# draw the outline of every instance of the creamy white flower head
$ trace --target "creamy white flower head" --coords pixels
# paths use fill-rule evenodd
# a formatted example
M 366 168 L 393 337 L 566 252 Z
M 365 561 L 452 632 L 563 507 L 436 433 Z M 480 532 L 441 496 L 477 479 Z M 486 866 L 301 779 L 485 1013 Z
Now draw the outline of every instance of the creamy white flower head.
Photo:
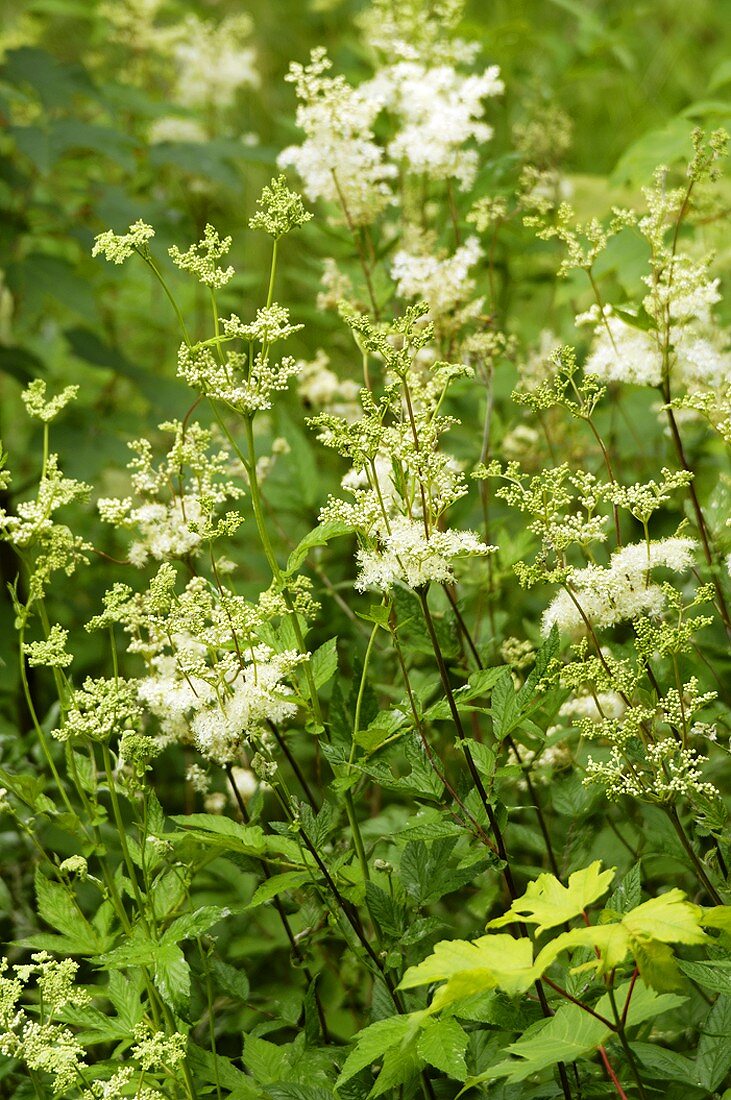
M 369 87 L 354 88 L 341 76 L 326 76 L 332 64 L 323 48 L 312 51 L 310 65 L 292 64 L 287 79 L 293 83 L 300 103 L 297 110 L 297 124 L 305 133 L 304 144 L 290 146 L 279 155 L 279 167 L 294 167 L 302 179 L 306 196 L 312 201 L 323 199 L 341 207 L 346 221 L 354 225 L 370 224 L 392 199 L 389 181 L 397 175 L 396 167 L 385 162 L 382 149 L 375 142 L 372 126 L 383 105 Z
M 191 494 L 186 494 L 182 497 L 176 497 L 167 504 L 160 502 L 149 502 L 133 509 L 131 500 L 101 499 L 97 502 L 101 517 L 107 521 L 133 528 L 139 536 L 129 548 L 129 561 L 137 567 L 143 567 L 151 557 L 158 561 L 184 557 L 198 551 L 201 543 L 201 535 L 190 526 L 203 523 L 204 517 L 199 498 Z
M 178 73 L 174 99 L 176 103 L 193 108 L 211 107 L 224 108 L 231 104 L 238 89 L 244 87 L 258 88 L 260 80 L 256 65 L 256 52 L 248 42 L 253 28 L 252 20 L 247 14 L 229 15 L 216 24 L 190 13 L 180 26 L 174 52 Z
M 662 356 L 653 334 L 630 324 L 614 314 L 611 306 L 605 306 L 602 315 L 596 305 L 586 313 L 576 318 L 577 324 L 592 324 L 595 328 L 595 338 L 584 368 L 586 373 L 596 375 L 602 379 L 651 386 L 659 385 L 662 378 Z
M 607 691 L 594 694 L 579 695 L 569 699 L 561 707 L 558 713 L 563 718 L 590 718 L 597 719 L 605 717 L 614 718 L 620 718 L 626 709 L 626 703 L 618 692 Z
M 148 131 L 148 139 L 151 144 L 174 143 L 181 143 L 198 144 L 207 141 L 207 135 L 204 127 L 198 119 L 174 115 L 166 115 L 153 120 Z
M 694 539 L 676 536 L 654 542 L 630 544 L 615 552 L 606 567 L 592 565 L 571 571 L 567 582 L 574 597 L 564 590 L 558 593 L 543 616 L 542 629 L 546 636 L 554 624 L 564 633 L 577 634 L 586 630 L 585 618 L 596 628 L 604 628 L 642 616 L 659 616 L 665 607 L 665 596 L 660 586 L 650 581 L 650 570 L 660 567 L 681 573 L 692 566 L 697 545 Z
M 230 695 L 210 706 L 197 712 L 192 720 L 192 728 L 196 744 L 202 755 L 223 766 L 237 761 L 245 740 L 265 729 L 268 722 L 278 724 L 296 715 L 297 705 L 288 698 L 293 691 L 284 681 L 298 664 L 307 658 L 293 650 L 277 654 L 264 644 L 253 649 L 252 661 L 241 670 L 230 687 Z
M 199 708 L 204 706 L 214 698 L 214 689 L 207 681 L 191 672 L 183 674 L 179 657 L 163 655 L 153 658 L 151 675 L 138 680 L 138 698 L 158 720 L 160 725 L 160 741 L 164 744 L 190 741 L 190 717 Z
M 383 531 L 380 538 L 381 548 L 377 550 L 358 549 L 357 560 L 360 571 L 354 586 L 361 591 L 372 586 L 386 592 L 398 581 L 413 589 L 432 583 L 449 583 L 454 579 L 453 564 L 459 558 L 469 555 L 485 555 L 497 549 L 481 542 L 474 532 L 453 530 L 433 530 L 427 538 L 422 522 L 403 516 L 395 516 L 390 523 L 390 531 Z
M 381 70 L 368 86 L 369 94 L 384 103 L 400 122 L 400 129 L 387 148 L 390 156 L 395 162 L 405 162 L 411 171 L 434 180 L 456 180 L 464 191 L 474 183 L 479 160 L 478 151 L 468 143 L 484 144 L 492 138 L 493 128 L 483 121 L 485 98 L 500 94 L 505 89 L 497 66 L 492 66 L 479 75 L 463 75 L 448 63 L 430 67 L 418 61 L 404 61 Z
M 428 302 L 432 319 L 442 316 L 469 300 L 475 288 L 475 282 L 469 272 L 479 261 L 483 254 L 477 238 L 472 235 L 449 257 L 442 259 L 428 253 L 415 253 L 404 249 L 396 253 L 392 261 L 391 275 L 397 285 L 397 293 L 402 297 L 410 299 L 419 298 Z
M 731 377 L 731 351 L 727 335 L 723 330 L 709 327 L 708 332 L 699 332 L 690 326 L 677 335 L 674 346 L 675 360 L 671 367 L 672 377 L 690 390 L 705 389 L 717 390 L 728 384 Z
M 314 408 L 327 408 L 339 415 L 346 415 L 350 407 L 356 412 L 355 405 L 361 387 L 351 379 L 340 379 L 330 366 L 330 358 L 324 350 L 318 348 L 314 360 L 298 362 L 298 391 L 301 398 Z

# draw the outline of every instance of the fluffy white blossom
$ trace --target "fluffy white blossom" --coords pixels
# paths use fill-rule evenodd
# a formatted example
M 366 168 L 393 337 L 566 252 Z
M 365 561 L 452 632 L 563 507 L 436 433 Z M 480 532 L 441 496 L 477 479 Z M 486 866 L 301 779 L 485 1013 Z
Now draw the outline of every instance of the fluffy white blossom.
M 303 144 L 290 146 L 279 155 L 278 162 L 281 167 L 293 166 L 303 180 L 305 193 L 310 200 L 323 199 L 341 207 L 346 221 L 353 225 L 364 225 L 372 222 L 391 200 L 389 180 L 395 177 L 397 168 L 385 162 L 383 151 L 374 141 L 373 125 L 384 104 L 370 89 L 362 90 L 353 87 L 341 76 L 326 75 L 333 65 L 322 47 L 312 51 L 310 63 L 306 66 L 293 62 L 287 79 L 294 84 L 299 103 L 295 120 L 306 136 Z
M 135 508 L 131 499 L 120 500 L 113 498 L 101 498 L 97 505 L 102 519 L 115 525 L 133 528 L 139 537 L 131 544 L 128 553 L 130 562 L 137 567 L 143 567 L 151 557 L 158 561 L 185 557 L 198 551 L 201 541 L 200 531 L 190 526 L 200 524 L 204 518 L 199 498 L 186 493 L 183 497 L 175 497 L 167 504 L 155 501 L 145 503 Z
M 413 589 L 432 583 L 449 583 L 454 579 L 453 566 L 456 559 L 470 555 L 485 555 L 497 549 L 483 544 L 474 532 L 454 530 L 433 530 L 427 538 L 422 522 L 403 516 L 395 516 L 389 524 L 390 530 L 382 530 L 379 539 L 379 549 L 360 548 L 357 553 L 357 562 L 360 570 L 355 587 L 362 591 L 371 586 L 387 592 L 398 580 Z
M 223 766 L 236 761 L 245 740 L 265 729 L 267 722 L 279 723 L 296 715 L 297 705 L 291 700 L 292 690 L 284 680 L 305 657 L 293 650 L 277 654 L 264 644 L 253 649 L 252 660 L 239 673 L 229 688 L 229 695 L 198 711 L 194 716 L 191 723 L 196 745 L 204 756 Z
M 166 115 L 153 120 L 148 131 L 148 139 L 151 144 L 174 143 L 182 143 L 197 144 L 205 142 L 207 138 L 205 127 L 197 119 L 178 115 Z
M 397 252 L 392 260 L 391 275 L 397 285 L 397 294 L 408 299 L 420 298 L 428 302 L 431 316 L 436 318 L 448 313 L 470 298 L 475 288 L 475 282 L 469 271 L 479 262 L 483 254 L 477 238 L 472 235 L 451 256 L 441 259 L 429 252 L 417 253 L 403 249 Z M 481 308 L 482 299 L 475 304 L 476 309 Z
M 330 366 L 330 358 L 324 350 L 318 348 L 314 360 L 298 362 L 298 391 L 300 396 L 306 403 L 315 408 L 329 408 L 341 415 L 345 415 L 347 411 L 357 399 L 360 389 L 359 384 L 349 379 L 340 379 Z
M 484 99 L 500 94 L 505 89 L 497 66 L 488 67 L 481 75 L 463 75 L 451 64 L 430 66 L 418 61 L 405 60 L 380 70 L 368 86 L 369 94 L 388 108 L 398 121 L 399 130 L 388 146 L 389 156 L 397 163 L 404 162 L 412 172 L 434 180 L 456 180 L 462 189 L 467 189 L 474 183 L 480 155 L 469 143 L 483 144 L 492 138 L 493 128 L 484 121 Z
M 596 628 L 602 628 L 643 615 L 658 616 L 665 606 L 665 596 L 660 586 L 650 581 L 650 571 L 659 567 L 682 573 L 692 565 L 697 544 L 694 539 L 676 536 L 654 542 L 630 544 L 615 552 L 606 567 L 592 565 L 571 571 L 567 583 L 574 598 L 565 589 L 559 592 L 543 615 L 542 626 L 544 634 L 548 634 L 555 623 L 563 633 L 581 633 L 585 628 L 584 617 Z
M 188 14 L 178 28 L 177 41 L 173 47 L 178 73 L 173 102 L 192 108 L 200 109 L 206 107 L 224 108 L 230 105 L 238 89 L 244 87 L 257 88 L 260 83 L 255 51 L 249 42 L 253 27 L 252 19 L 247 14 L 233 14 L 222 19 L 218 24 L 204 20 L 193 14 Z
M 651 386 L 659 385 L 662 378 L 662 358 L 656 339 L 652 333 L 631 325 L 615 314 L 610 306 L 604 307 L 603 315 L 596 305 L 586 313 L 577 317 L 577 324 L 592 324 L 595 328 L 595 338 L 584 368 L 586 372 L 607 380 Z

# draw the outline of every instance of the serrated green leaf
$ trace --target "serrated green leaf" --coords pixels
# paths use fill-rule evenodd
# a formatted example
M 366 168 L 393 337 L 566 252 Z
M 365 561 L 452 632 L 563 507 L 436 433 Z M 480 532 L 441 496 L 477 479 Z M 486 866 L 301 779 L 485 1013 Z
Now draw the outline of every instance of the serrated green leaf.
M 674 1081 L 686 1084 L 697 1084 L 697 1073 L 696 1068 L 692 1060 L 674 1051 L 649 1043 L 632 1041 L 632 1053 L 639 1061 L 642 1075 L 661 1082 Z
M 363 1069 L 382 1058 L 384 1054 L 394 1046 L 405 1044 L 417 1034 L 421 1021 L 425 1014 L 421 1012 L 405 1015 L 393 1016 L 369 1025 L 355 1036 L 355 1046 L 346 1059 L 337 1082 L 339 1087 Z
M 502 674 L 493 687 L 491 698 L 491 711 L 495 737 L 499 740 L 504 739 L 516 727 L 519 717 L 519 710 L 511 672 L 508 670 Z
M 161 942 L 165 944 L 171 943 L 177 944 L 187 939 L 195 937 L 205 932 L 215 924 L 229 915 L 231 911 L 227 908 L 212 905 L 202 907 L 191 913 L 185 914 L 175 919 L 164 933 Z
M 324 545 L 332 539 L 352 533 L 351 528 L 339 521 L 332 521 L 320 525 L 306 535 L 289 555 L 285 572 L 285 576 L 289 576 L 298 570 L 305 560 L 310 550 Z
M 419 964 L 408 969 L 399 985 L 399 989 L 409 989 L 439 981 L 447 982 L 434 995 L 429 1011 L 433 1012 L 456 1000 L 496 988 L 515 994 L 524 991 L 532 985 L 537 975 L 533 963 L 533 948 L 530 939 L 518 939 L 506 934 L 490 934 L 472 942 L 457 940 L 440 942 L 435 945 L 433 953 Z
M 459 1081 L 465 1081 L 467 1074 L 465 1055 L 468 1039 L 466 1032 L 453 1017 L 446 1017 L 441 1019 L 429 1021 L 425 1026 L 417 1042 L 417 1052 L 424 1061 Z
M 249 980 L 246 974 L 242 969 L 234 967 L 216 958 L 210 960 L 209 965 L 212 978 L 217 988 L 222 992 L 244 1003 L 248 1001 L 250 990 Z
M 267 840 L 261 827 L 254 825 L 243 825 L 223 816 L 203 813 L 173 816 L 171 820 L 189 832 L 180 835 L 189 835 L 205 845 L 256 856 L 264 853 L 267 849 Z
M 248 908 L 256 908 L 284 892 L 295 889 L 313 880 L 309 871 L 289 871 L 272 876 L 266 880 L 257 888 L 248 904 Z
M 700 925 L 703 918 L 703 911 L 701 907 L 689 902 L 681 890 L 675 888 L 634 908 L 622 918 L 622 923 L 632 937 L 652 939 L 667 943 L 699 944 L 704 942 L 707 938 Z
M 717 993 L 731 996 L 731 960 L 716 960 L 712 962 L 695 962 L 679 960 L 678 965 L 680 969 L 688 978 L 707 989 Z
M 154 983 L 164 1000 L 171 1008 L 178 1010 L 189 1001 L 191 985 L 190 969 L 182 951 L 177 945 L 167 943 L 155 945 L 153 956 L 153 973 Z
M 712 1007 L 700 1028 L 700 1037 L 696 1060 L 697 1079 L 699 1084 L 711 1092 L 715 1091 L 723 1082 L 731 1067 L 731 997 L 722 995 Z
M 330 680 L 337 670 L 338 664 L 337 637 L 333 637 L 327 641 L 314 652 L 309 660 L 315 685 L 318 689 L 324 686 Z

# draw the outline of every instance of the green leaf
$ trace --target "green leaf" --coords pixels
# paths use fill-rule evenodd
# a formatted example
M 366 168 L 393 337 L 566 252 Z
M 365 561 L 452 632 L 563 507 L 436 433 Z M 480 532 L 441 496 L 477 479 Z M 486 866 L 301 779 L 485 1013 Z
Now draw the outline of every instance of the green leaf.
M 399 904 L 387 893 L 374 883 L 369 881 L 366 885 L 366 903 L 371 917 L 383 935 L 388 938 L 393 939 L 400 937 L 404 930 L 406 916 L 403 906 Z
M 533 963 L 533 949 L 530 939 L 518 939 L 506 934 L 492 934 L 480 938 L 473 942 L 457 940 L 440 942 L 436 944 L 432 955 L 419 964 L 408 969 L 400 984 L 399 989 L 408 989 L 443 980 L 447 984 L 437 990 L 429 1011 L 434 1011 L 453 1001 L 498 987 L 512 994 L 523 992 L 532 985 L 537 975 Z
M 731 83 L 731 58 L 727 58 L 715 67 L 711 75 L 708 86 L 708 91 L 713 92 L 726 85 Z
M 319 689 L 330 680 L 337 670 L 338 664 L 337 637 L 333 637 L 327 641 L 313 653 L 310 659 L 310 663 L 315 685 Z
M 703 918 L 703 911 L 700 906 L 688 902 L 683 892 L 676 887 L 638 906 L 624 916 L 622 922 L 629 934 L 634 937 L 657 940 L 666 943 L 677 943 L 696 944 L 703 943 L 707 938 L 700 925 Z
M 227 908 L 212 905 L 202 907 L 189 914 L 185 914 L 175 919 L 164 933 L 161 942 L 165 944 L 171 943 L 177 944 L 187 939 L 195 937 L 205 932 L 219 921 L 229 915 L 231 911 Z
M 244 1072 L 232 1065 L 230 1059 L 213 1053 L 197 1045 L 189 1037 L 186 1049 L 186 1059 L 196 1081 L 214 1085 L 219 1084 L 227 1089 L 238 1090 L 249 1090 L 238 1093 L 243 1099 L 244 1096 L 259 1097 L 263 1095 Z
M 285 576 L 289 576 L 298 570 L 305 560 L 310 550 L 316 547 L 322 546 L 332 539 L 353 533 L 350 527 L 339 521 L 330 521 L 315 528 L 306 535 L 289 555 L 285 572 Z
M 218 959 L 211 959 L 209 963 L 212 978 L 217 988 L 225 994 L 244 1003 L 248 1001 L 250 990 L 249 981 L 245 972 Z
M 494 1078 L 505 1077 L 512 1083 L 519 1082 L 560 1062 L 572 1062 L 591 1054 L 611 1037 L 612 1031 L 599 1020 L 574 1004 L 564 1004 L 556 1010 L 556 1014 L 526 1036 L 504 1048 L 514 1057 L 492 1066 L 482 1074 L 467 1081 L 467 1088 Z M 685 999 L 671 994 L 657 994 L 638 983 L 634 988 L 627 1020 L 628 1026 L 634 1026 L 682 1004 Z M 612 1020 L 612 1008 L 609 994 L 604 994 L 595 1007 L 597 1014 Z M 618 1004 L 624 1004 L 631 985 L 626 983 L 614 992 Z
M 245 1038 L 243 1059 L 244 1063 L 258 1083 L 265 1085 L 281 1079 L 288 1068 L 288 1059 L 286 1049 L 276 1044 L 267 1041 L 248 1033 Z
M 633 1054 L 641 1064 L 642 1075 L 661 1082 L 674 1081 L 686 1084 L 697 1084 L 697 1074 L 695 1065 L 690 1059 L 674 1051 L 649 1043 L 633 1041 L 631 1045 Z
M 309 871 L 289 871 L 271 876 L 261 884 L 254 893 L 247 907 L 251 909 L 263 904 L 284 892 L 295 889 L 313 880 Z
M 154 946 L 153 958 L 154 964 L 153 974 L 155 986 L 159 991 L 164 1001 L 171 1007 L 177 1010 L 187 1003 L 189 999 L 191 986 L 189 966 L 181 949 L 175 944 L 166 943 Z
M 565 923 L 580 914 L 607 891 L 615 873 L 614 868 L 601 872 L 601 861 L 595 861 L 588 867 L 571 874 L 566 888 L 554 875 L 543 874 L 529 884 L 524 895 L 513 902 L 510 908 L 504 915 L 489 922 L 488 927 L 499 927 L 514 922 L 516 918 L 522 921 L 536 925 L 536 935 Z
M 44 921 L 65 935 L 75 945 L 71 953 L 82 953 L 95 954 L 103 948 L 102 940 L 81 912 L 65 886 L 52 882 L 38 869 L 35 878 L 35 884 L 38 912 Z
M 678 964 L 681 971 L 693 981 L 714 992 L 731 996 L 731 960 L 718 960 L 711 962 L 693 962 L 680 960 Z
M 611 910 L 623 914 L 637 907 L 641 901 L 641 865 L 638 860 L 623 877 L 608 899 L 606 907 Z
M 263 854 L 267 849 L 267 840 L 261 827 L 254 825 L 243 825 L 228 818 L 218 815 L 199 813 L 172 816 L 172 820 L 184 829 L 189 830 L 187 834 L 205 845 L 256 856 Z
M 447 1017 L 442 1019 L 428 1021 L 417 1042 L 417 1052 L 424 1061 L 459 1081 L 465 1081 L 467 1074 L 467 1069 L 464 1055 L 468 1041 L 468 1035 L 454 1018 Z
M 700 1028 L 701 1035 L 699 1041 L 696 1061 L 697 1079 L 700 1085 L 712 1092 L 722 1084 L 731 1066 L 731 997 L 721 995 L 712 1007 Z
M 671 166 L 677 162 L 687 160 L 691 153 L 692 147 L 691 139 L 692 123 L 685 119 L 678 117 L 672 119 L 662 128 L 645 133 L 624 152 L 613 171 L 610 180 L 616 184 L 626 183 L 645 184 L 651 177 L 656 167 L 661 164 Z
M 497 1063 L 481 1074 L 467 1080 L 468 1088 L 489 1080 L 504 1077 L 511 1083 L 520 1082 L 537 1073 L 560 1062 L 571 1063 L 586 1055 L 591 1054 L 610 1037 L 612 1031 L 573 1003 L 560 1006 L 554 1015 L 530 1035 L 508 1045 L 505 1050 L 514 1057 Z
M 346 1059 L 338 1081 L 338 1088 L 363 1069 L 382 1058 L 385 1053 L 395 1046 L 405 1044 L 417 1034 L 424 1012 L 417 1012 L 407 1015 L 393 1016 L 369 1025 L 355 1036 L 355 1046 Z
M 506 737 L 516 726 L 519 718 L 519 711 L 516 694 L 511 672 L 508 670 L 502 674 L 494 686 L 491 696 L 491 712 L 493 720 L 495 737 L 500 740 Z

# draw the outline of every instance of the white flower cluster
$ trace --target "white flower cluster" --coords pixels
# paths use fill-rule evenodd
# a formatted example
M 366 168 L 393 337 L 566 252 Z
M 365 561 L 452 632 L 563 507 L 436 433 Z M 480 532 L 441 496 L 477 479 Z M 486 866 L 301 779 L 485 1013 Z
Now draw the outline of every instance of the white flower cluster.
M 96 236 L 92 251 L 92 257 L 102 254 L 107 261 L 120 265 L 135 252 L 145 248 L 148 241 L 156 235 L 154 229 L 148 224 L 140 220 L 129 226 L 127 234 L 116 234 L 111 229 Z
M 587 763 L 585 784 L 597 783 L 604 787 L 608 798 L 614 801 L 625 795 L 647 801 L 662 803 L 673 803 L 679 798 L 692 798 L 696 795 L 713 798 L 718 796 L 718 790 L 713 784 L 703 779 L 701 767 L 707 758 L 698 754 L 694 749 L 682 748 L 674 738 L 666 738 L 646 745 L 643 766 L 629 767 L 620 747 L 613 746 L 608 761 L 596 761 L 590 757 Z
M 324 350 L 318 349 L 313 360 L 297 362 L 298 381 L 297 388 L 300 396 L 306 404 L 314 408 L 327 408 L 338 415 L 346 416 L 354 410 L 360 387 L 357 383 L 349 379 L 340 379 L 330 366 L 330 358 Z
M 62 392 L 46 401 L 46 382 L 42 379 L 34 379 L 23 392 L 21 396 L 27 413 L 30 417 L 39 419 L 44 423 L 49 423 L 78 395 L 79 385 L 72 385 L 64 388 Z
M 172 101 L 195 110 L 215 108 L 221 109 L 230 106 L 239 87 L 259 88 L 260 80 L 256 65 L 256 52 L 249 42 L 253 29 L 253 22 L 246 13 L 226 15 L 217 25 L 190 13 L 177 26 L 173 52 L 178 72 Z
M 297 705 L 292 699 L 292 689 L 285 681 L 295 667 L 308 658 L 292 650 L 277 654 L 267 645 L 257 645 L 250 652 L 250 659 L 242 666 L 230 660 L 226 666 L 228 673 L 225 689 L 216 690 L 208 677 L 186 670 L 185 666 L 194 654 L 199 662 L 205 649 L 190 638 L 186 641 L 176 636 L 176 656 L 162 655 L 152 659 L 152 675 L 139 680 L 139 697 L 160 722 L 161 734 L 164 742 L 193 740 L 203 756 L 222 766 L 237 762 L 248 739 L 260 737 L 267 729 L 268 722 L 279 723 L 296 715 Z
M 183 252 L 174 244 L 167 250 L 173 261 L 180 269 L 189 271 L 204 285 L 212 289 L 220 289 L 228 283 L 235 273 L 233 266 L 222 268 L 217 265 L 217 261 L 227 254 L 231 245 L 232 238 L 228 236 L 222 239 L 212 225 L 206 224 L 204 232 L 204 236 L 199 242 Z
M 243 12 L 207 19 L 189 12 L 184 18 L 170 20 L 165 0 L 105 0 L 100 9 L 109 22 L 109 40 L 128 51 L 123 73 L 124 81 L 148 87 L 174 108 L 185 108 L 195 113 L 190 118 L 176 115 L 164 116 L 152 122 L 148 134 L 149 141 L 180 141 L 201 142 L 210 136 L 209 127 L 219 128 L 222 114 L 234 104 L 239 89 L 260 87 L 256 51 L 250 43 L 254 27 L 251 17 Z M 198 118 L 206 118 L 206 126 L 199 122 Z
M 424 299 L 429 305 L 429 316 L 435 319 L 443 316 L 469 300 L 475 289 L 475 282 L 469 272 L 480 260 L 483 254 L 477 238 L 471 235 L 451 256 L 441 259 L 428 251 L 419 253 L 404 249 L 398 251 L 394 256 L 391 268 L 391 275 L 395 282 L 398 295 L 407 299 Z M 480 312 L 484 299 L 479 299 L 470 304 L 471 311 Z
M 129 546 L 128 556 L 130 563 L 139 568 L 144 567 L 150 558 L 160 561 L 186 557 L 197 552 L 201 543 L 200 525 L 203 519 L 200 500 L 194 495 L 186 494 L 181 497 L 174 497 L 169 503 L 149 502 L 134 508 L 132 498 L 123 499 L 105 498 L 98 500 L 98 508 L 101 518 L 117 527 L 126 527 L 135 531 L 139 537 Z
M 185 426 L 181 422 L 171 421 L 159 425 L 160 429 L 173 434 L 174 438 L 165 460 L 154 467 L 151 443 L 145 438 L 129 444 L 136 456 L 128 465 L 133 471 L 131 485 L 143 502 L 135 503 L 132 498 L 100 498 L 97 505 L 101 518 L 115 527 L 132 531 L 137 537 L 128 550 L 129 561 L 138 568 L 144 566 L 150 558 L 158 561 L 185 558 L 198 552 L 204 540 L 215 536 L 219 531 L 211 526 L 211 518 L 217 506 L 244 495 L 242 489 L 227 477 L 229 470 L 229 455 L 225 449 L 212 450 L 213 433 L 195 423 Z M 170 497 L 172 485 L 178 492 Z M 226 519 L 233 519 L 234 513 L 229 513 Z
M 663 278 L 646 276 L 644 280 L 652 291 L 643 300 L 644 313 L 654 321 L 654 328 L 645 328 L 626 320 L 630 315 L 619 316 L 610 304 L 601 311 L 597 305 L 577 318 L 577 324 L 591 324 L 594 328 L 594 342 L 585 366 L 585 371 L 608 381 L 617 381 L 657 387 L 663 380 L 665 332 L 669 325 L 669 355 L 668 368 L 673 389 L 702 390 L 720 388 L 731 373 L 731 350 L 727 334 L 713 323 L 712 308 L 720 299 L 717 279 L 708 278 L 707 265 L 694 263 L 686 257 L 675 256 Z
M 455 40 L 447 43 L 436 21 L 421 9 L 410 22 L 431 26 L 420 38 L 413 32 L 408 43 L 403 38 L 404 21 L 376 4 L 383 17 L 366 20 L 369 42 L 388 59 L 372 78 L 353 88 L 342 76 L 328 76 L 332 64 L 324 49 L 313 50 L 309 66 L 293 63 L 287 79 L 294 84 L 299 103 L 296 122 L 306 135 L 302 145 L 289 147 L 280 155 L 279 164 L 294 166 L 302 177 L 309 199 L 321 198 L 339 205 L 350 227 L 371 224 L 394 198 L 392 184 L 405 173 L 419 180 L 456 181 L 463 190 L 473 185 L 479 162 L 479 147 L 491 139 L 493 130 L 484 120 L 485 100 L 504 91 L 495 65 L 478 74 L 461 72 L 459 66 L 474 62 L 478 46 Z M 390 116 L 392 137 L 382 146 L 375 140 L 374 124 L 383 110 Z
M 386 592 L 398 581 L 412 588 L 419 588 L 433 582 L 438 584 L 449 583 L 454 580 L 453 565 L 458 558 L 470 555 L 485 555 L 498 549 L 482 543 L 474 532 L 457 530 L 432 530 L 427 538 L 423 522 L 398 514 L 390 522 L 387 528 L 382 524 L 378 537 L 379 549 L 360 548 L 357 552 L 357 561 L 360 571 L 354 586 L 362 591 L 371 586 Z
M 685 571 L 692 565 L 697 544 L 694 539 L 676 536 L 652 542 L 627 545 L 613 554 L 607 567 L 592 564 L 582 569 L 574 569 L 569 575 L 567 582 L 571 592 L 564 590 L 558 593 L 543 616 L 542 627 L 545 636 L 555 623 L 563 633 L 576 634 L 586 630 L 585 618 L 595 628 L 603 628 L 644 615 L 658 616 L 665 606 L 665 596 L 660 586 L 649 581 L 650 570 L 660 567 L 676 572 Z
M 323 199 L 341 207 L 346 221 L 355 226 L 371 223 L 392 199 L 388 183 L 396 174 L 396 167 L 385 163 L 382 149 L 374 141 L 373 124 L 384 104 L 366 90 L 353 88 L 343 76 L 327 76 L 332 64 L 324 48 L 313 49 L 308 66 L 292 63 L 287 79 L 294 84 L 299 103 L 296 119 L 305 136 L 304 144 L 290 146 L 281 153 L 277 163 L 282 167 L 293 166 L 302 178 L 306 195 L 310 200 Z
M 662 380 L 662 357 L 654 334 L 631 324 L 615 314 L 611 306 L 605 306 L 602 313 L 596 305 L 576 319 L 577 324 L 591 324 L 594 328 L 594 340 L 584 368 L 586 373 L 595 375 L 607 381 L 628 383 L 657 387 Z
M 474 183 L 479 161 L 478 150 L 468 143 L 484 144 L 492 138 L 493 128 L 483 121 L 484 99 L 501 94 L 505 88 L 497 66 L 491 66 L 480 75 L 463 75 L 451 64 L 430 65 L 414 60 L 405 60 L 380 70 L 369 86 L 369 94 L 384 105 L 398 120 L 399 129 L 388 147 L 388 154 L 395 163 L 404 163 L 411 172 L 433 180 L 456 180 L 464 191 Z
M 63 1092 L 78 1082 L 78 1065 L 83 1062 L 84 1050 L 69 1029 L 52 1020 L 54 1015 L 71 1006 L 82 1008 L 89 1004 L 89 995 L 74 983 L 79 964 L 68 958 L 57 963 L 46 951 L 32 954 L 30 964 L 15 967 L 15 972 L 12 977 L 8 975 L 8 959 L 0 959 L 0 1052 L 7 1057 L 22 1060 L 30 1070 L 50 1073 L 54 1078 L 54 1092 Z M 19 1001 L 33 978 L 44 1005 L 45 1022 L 38 1022 L 22 1008 Z

